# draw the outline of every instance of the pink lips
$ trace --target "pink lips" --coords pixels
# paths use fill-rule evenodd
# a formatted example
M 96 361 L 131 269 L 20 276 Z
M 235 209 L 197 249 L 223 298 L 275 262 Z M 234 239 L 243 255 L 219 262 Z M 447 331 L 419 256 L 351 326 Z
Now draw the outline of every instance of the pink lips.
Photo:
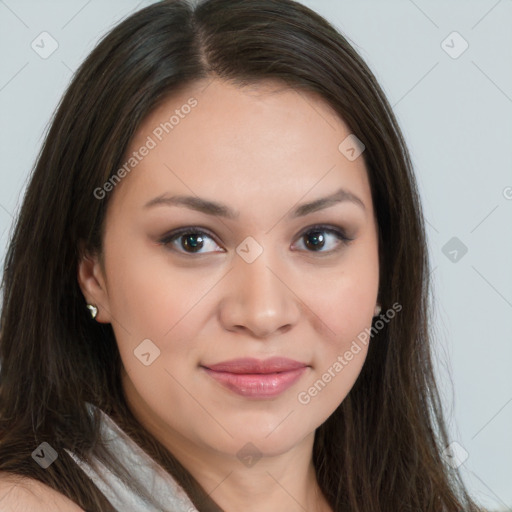
M 285 358 L 275 357 L 263 361 L 251 358 L 245 358 L 227 361 L 213 365 L 203 366 L 204 370 L 214 379 L 227 388 L 244 397 L 259 398 L 269 398 L 277 396 L 292 386 L 302 375 L 309 365 Z

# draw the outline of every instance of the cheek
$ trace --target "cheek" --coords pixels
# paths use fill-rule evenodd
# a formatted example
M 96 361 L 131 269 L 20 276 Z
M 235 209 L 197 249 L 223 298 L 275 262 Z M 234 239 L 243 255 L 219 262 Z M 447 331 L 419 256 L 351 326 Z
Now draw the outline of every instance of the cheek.
M 316 315 L 316 331 L 321 334 L 315 350 L 314 371 L 309 380 L 300 391 L 297 397 L 299 403 L 317 417 L 325 419 L 334 411 L 347 395 L 357 379 L 365 362 L 368 350 L 368 345 L 371 339 L 369 335 L 377 296 L 379 279 L 377 253 L 369 251 L 359 257 L 349 258 L 336 270 L 332 270 L 328 279 L 323 279 L 317 272 L 316 279 L 311 279 L 308 285 L 307 304 Z
M 317 428 L 336 410 L 350 392 L 360 373 L 365 361 L 368 349 L 367 345 L 359 342 L 349 344 L 342 349 L 330 355 L 316 366 L 314 374 L 310 380 L 299 391 L 296 398 L 300 412 L 304 418 L 312 418 L 311 429 Z
M 314 416 L 317 426 L 327 419 L 347 396 L 359 376 L 367 355 L 370 338 L 368 334 L 371 327 L 377 287 L 369 275 L 366 281 L 353 277 L 341 276 L 338 281 L 332 279 L 329 291 L 313 290 L 311 308 L 322 313 L 316 330 L 320 335 L 316 345 L 311 378 L 306 381 L 296 397 L 304 413 Z
M 148 338 L 164 342 L 171 335 L 190 325 L 189 316 L 204 296 L 215 284 L 211 274 L 204 270 L 182 268 L 171 263 L 164 253 L 165 249 L 152 248 L 148 250 L 132 251 L 129 256 L 123 258 L 121 252 L 111 251 L 109 278 L 109 291 L 110 311 L 123 337 L 128 331 L 133 340 Z
M 340 347 L 366 327 L 370 326 L 375 306 L 378 290 L 378 266 L 369 258 L 365 261 L 355 259 L 325 273 L 316 272 L 311 275 L 304 284 L 305 303 L 315 314 L 318 325 L 317 329 L 334 346 Z

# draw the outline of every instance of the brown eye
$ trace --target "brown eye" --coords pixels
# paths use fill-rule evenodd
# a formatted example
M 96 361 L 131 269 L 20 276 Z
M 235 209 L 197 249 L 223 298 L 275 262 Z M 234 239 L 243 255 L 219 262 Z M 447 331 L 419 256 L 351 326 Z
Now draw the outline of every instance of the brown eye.
M 313 226 L 301 235 L 300 239 L 304 241 L 304 244 L 307 249 L 307 252 L 330 253 L 337 251 L 341 246 L 349 244 L 353 239 L 349 238 L 340 229 L 324 226 Z
M 220 252 L 215 250 L 211 251 L 202 251 L 203 248 L 208 248 L 209 244 L 213 248 L 218 247 L 218 246 L 210 235 L 203 231 L 195 228 L 186 228 L 169 234 L 160 240 L 160 244 L 167 246 L 171 249 L 178 252 L 188 254 L 201 254 L 211 252 Z
M 321 231 L 313 231 L 315 232 L 310 232 L 304 236 L 305 244 L 308 248 L 315 250 L 323 248 L 325 244 L 325 237 Z
M 196 252 L 202 248 L 204 244 L 204 241 L 202 235 L 194 234 L 187 234 L 185 235 L 181 235 L 180 238 L 182 242 L 181 244 L 183 249 L 187 250 L 191 250 L 192 252 Z

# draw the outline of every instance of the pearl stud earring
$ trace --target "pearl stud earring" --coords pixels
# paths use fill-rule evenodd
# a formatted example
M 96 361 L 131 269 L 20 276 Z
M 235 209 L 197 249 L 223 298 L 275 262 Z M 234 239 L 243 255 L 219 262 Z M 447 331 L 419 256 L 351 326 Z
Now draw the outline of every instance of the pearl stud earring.
M 374 316 L 378 316 L 380 314 L 381 310 L 381 306 L 378 304 L 377 304 L 374 311 Z
M 95 305 L 87 304 L 87 306 L 86 306 L 90 311 L 91 316 L 94 320 L 96 318 L 98 311 L 97 307 L 93 306 Z

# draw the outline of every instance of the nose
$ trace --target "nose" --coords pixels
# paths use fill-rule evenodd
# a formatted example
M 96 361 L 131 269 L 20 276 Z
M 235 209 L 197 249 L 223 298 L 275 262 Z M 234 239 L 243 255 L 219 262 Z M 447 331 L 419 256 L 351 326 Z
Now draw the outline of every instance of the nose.
M 252 337 L 261 338 L 267 338 L 275 334 L 287 332 L 296 324 L 301 316 L 301 305 L 300 300 L 293 289 L 293 283 L 288 283 L 286 277 L 291 274 L 285 271 L 275 258 L 270 258 L 270 251 L 264 250 L 262 254 L 250 264 L 237 255 L 234 261 L 234 269 L 229 274 L 226 284 L 226 292 L 220 307 L 220 320 L 224 328 L 230 331 L 247 331 Z

